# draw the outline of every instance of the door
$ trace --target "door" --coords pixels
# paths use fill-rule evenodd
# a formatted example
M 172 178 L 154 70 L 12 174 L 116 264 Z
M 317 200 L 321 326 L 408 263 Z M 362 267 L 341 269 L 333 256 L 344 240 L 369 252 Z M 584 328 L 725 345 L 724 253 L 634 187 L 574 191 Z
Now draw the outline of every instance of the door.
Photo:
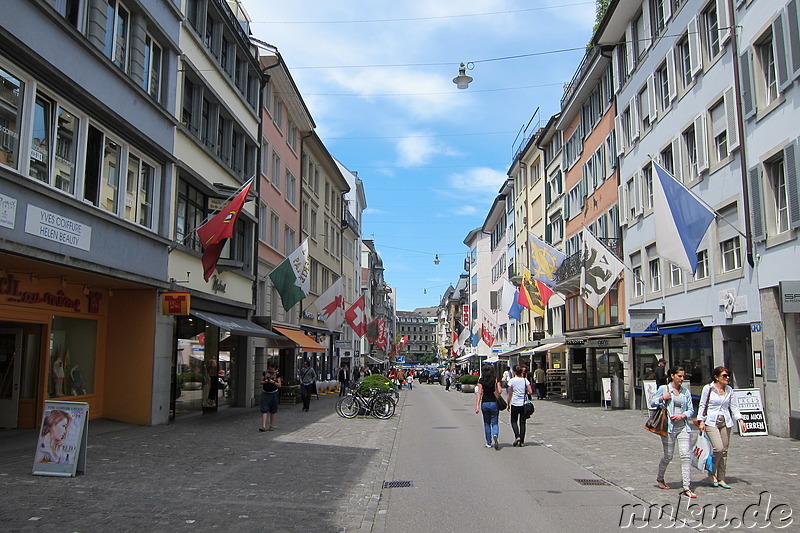
M 0 428 L 17 428 L 19 405 L 22 346 L 22 330 L 2 328 L 0 332 Z

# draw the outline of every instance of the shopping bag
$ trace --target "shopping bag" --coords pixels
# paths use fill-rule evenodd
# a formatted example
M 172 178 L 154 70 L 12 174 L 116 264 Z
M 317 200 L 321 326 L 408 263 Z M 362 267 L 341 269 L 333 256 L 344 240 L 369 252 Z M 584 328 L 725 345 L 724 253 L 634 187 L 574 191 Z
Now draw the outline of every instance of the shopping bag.
M 705 432 L 701 431 L 696 440 L 692 451 L 691 462 L 692 466 L 693 466 L 702 472 L 713 472 L 713 449 L 711 441 Z
M 667 436 L 668 420 L 668 414 L 666 406 L 651 411 L 650 417 L 645 424 L 645 429 L 661 436 Z

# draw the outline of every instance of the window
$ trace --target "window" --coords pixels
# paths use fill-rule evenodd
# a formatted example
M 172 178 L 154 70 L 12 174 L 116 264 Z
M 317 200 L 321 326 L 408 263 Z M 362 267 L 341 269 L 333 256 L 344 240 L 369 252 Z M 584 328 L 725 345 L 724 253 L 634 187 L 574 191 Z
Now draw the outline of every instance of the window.
M 690 43 L 688 35 L 686 35 L 677 43 L 677 67 L 679 78 L 684 89 L 688 88 L 692 83 L 693 76 L 692 71 L 692 60 Z
M 320 267 L 318 261 L 312 258 L 310 262 L 310 291 L 314 293 L 319 293 L 319 271 Z
M 308 218 L 309 214 L 309 207 L 308 202 L 304 201 L 302 202 L 301 211 L 302 226 L 301 228 L 304 233 L 308 235 L 309 229 L 309 222 Z
M 653 209 L 654 202 L 653 179 L 653 169 L 652 164 L 648 164 L 642 171 L 643 202 L 643 207 L 646 209 Z
M 650 128 L 651 124 L 650 109 L 651 111 L 650 93 L 648 89 L 648 85 L 645 85 L 639 92 L 637 97 L 638 107 L 638 111 L 641 122 L 641 130 L 643 132 Z
M 694 124 L 682 133 L 683 163 L 683 182 L 685 183 L 694 179 L 699 175 L 697 153 L 697 142 Z
M 144 55 L 144 69 L 142 83 L 142 88 L 150 94 L 155 100 L 160 101 L 161 87 L 161 78 L 162 58 L 163 54 L 162 49 L 150 35 L 147 35 L 145 40 Z
M 711 127 L 712 147 L 711 153 L 715 163 L 719 163 L 728 156 L 727 123 L 724 101 L 721 100 L 709 110 L 709 118 Z
M 126 72 L 128 69 L 128 59 L 130 15 L 126 8 L 116 0 L 107 0 L 106 9 L 106 23 L 103 53 L 110 59 L 120 68 Z
M 644 292 L 644 283 L 642 277 L 642 271 L 641 266 L 635 266 L 632 270 L 634 280 L 633 295 L 635 297 L 642 297 Z
M 703 36 L 703 43 L 705 47 L 706 57 L 709 61 L 717 56 L 721 50 L 719 23 L 716 2 L 711 2 L 707 8 L 702 12 Z
M 674 176 L 675 175 L 674 162 L 674 156 L 673 151 L 672 144 L 670 144 L 661 151 L 660 154 L 661 164 L 664 169 Z
M 284 231 L 284 251 L 287 255 L 291 253 L 296 247 L 296 243 L 295 230 L 289 226 L 285 224 Z
M 295 205 L 296 201 L 297 181 L 293 173 L 287 168 L 285 173 L 286 183 L 286 199 L 290 204 Z
M 758 63 L 758 67 L 760 86 L 758 89 L 765 106 L 776 100 L 778 96 L 778 89 L 777 76 L 773 43 L 773 37 L 770 31 L 756 46 L 756 51 Z
M 266 140 L 262 140 L 261 157 L 261 174 L 265 176 L 265 177 L 269 175 L 269 170 L 271 162 L 269 148 L 269 144 Z
M 296 154 L 297 150 L 298 130 L 294 123 L 290 119 L 288 122 L 287 136 L 286 137 L 287 143 L 292 149 Z
M 739 238 L 738 236 L 721 242 L 720 246 L 722 258 L 722 271 L 723 273 L 732 271 L 741 268 L 741 255 Z
M 176 211 L 176 241 L 185 245 L 199 252 L 202 248 L 194 230 L 202 224 L 205 219 L 205 214 L 206 196 L 196 188 L 191 186 L 185 180 L 180 180 L 178 186 L 178 197 Z
M 281 100 L 278 96 L 274 96 L 273 103 L 272 114 L 273 112 L 273 121 L 274 123 L 280 131 L 283 131 L 283 105 Z
M 678 287 L 682 285 L 682 272 L 681 268 L 671 263 L 670 264 L 670 281 L 671 287 Z
M 17 168 L 19 157 L 19 143 L 21 124 L 21 116 L 25 83 L 0 67 L 0 164 Z
M 127 171 L 126 195 L 124 202 L 124 215 L 127 220 L 149 228 L 153 226 L 153 205 L 155 190 L 155 168 L 151 165 L 136 155 L 129 153 Z
M 312 239 L 317 239 L 317 211 L 312 208 L 310 215 L 310 235 Z
M 280 218 L 276 212 L 272 211 L 270 217 L 270 239 L 269 243 L 272 248 L 279 251 L 280 241 Z
M 708 253 L 706 249 L 701 251 L 697 252 L 697 267 L 694 276 L 694 280 L 699 280 L 708 278 L 709 274 L 708 261 Z
M 789 214 L 785 167 L 783 158 L 769 162 L 765 166 L 769 187 L 772 194 L 772 203 L 774 215 L 775 233 L 778 234 L 783 233 L 789 230 Z
M 258 237 L 261 242 L 266 243 L 268 242 L 269 225 L 269 208 L 267 203 L 260 200 L 258 210 Z
M 669 74 L 666 61 L 656 70 L 656 78 L 658 98 L 660 109 L 662 113 L 667 110 L 670 104 L 670 83 Z
M 282 170 L 281 159 L 277 152 L 273 148 L 272 157 L 272 177 L 271 175 L 273 185 L 277 188 L 280 189 L 281 174 Z
M 75 183 L 77 164 L 77 158 L 78 136 L 80 132 L 80 119 L 56 103 L 40 95 L 36 99 L 31 147 L 30 168 L 30 174 L 32 178 L 42 181 L 70 194 L 75 193 Z
M 650 261 L 649 264 L 650 286 L 650 290 L 653 294 L 661 291 L 661 266 L 660 259 L 657 258 Z
M 668 2 L 672 0 L 650 0 L 650 7 L 651 25 L 654 35 L 659 35 L 664 30 L 667 17 Z
M 646 34 L 644 14 L 640 12 L 634 20 L 633 23 L 633 42 L 634 58 L 637 59 L 643 55 L 649 44 L 649 35 Z

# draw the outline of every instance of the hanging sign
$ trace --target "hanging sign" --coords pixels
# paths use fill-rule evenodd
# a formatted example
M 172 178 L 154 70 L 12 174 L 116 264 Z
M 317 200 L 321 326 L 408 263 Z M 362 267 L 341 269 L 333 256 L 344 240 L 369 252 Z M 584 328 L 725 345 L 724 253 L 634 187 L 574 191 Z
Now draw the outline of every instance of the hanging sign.
M 178 292 L 172 291 L 170 292 L 165 292 L 161 294 L 162 314 L 166 316 L 173 315 L 181 315 L 185 316 L 190 314 L 190 306 L 191 296 L 189 292 Z
M 745 433 L 740 433 L 740 436 L 766 436 L 768 433 L 765 415 L 761 394 L 761 390 L 756 387 L 751 389 L 733 389 L 733 400 L 737 406 L 747 429 Z
M 50 476 L 73 477 L 78 473 L 85 474 L 86 455 L 88 432 L 88 402 L 46 401 L 34 459 L 33 474 Z

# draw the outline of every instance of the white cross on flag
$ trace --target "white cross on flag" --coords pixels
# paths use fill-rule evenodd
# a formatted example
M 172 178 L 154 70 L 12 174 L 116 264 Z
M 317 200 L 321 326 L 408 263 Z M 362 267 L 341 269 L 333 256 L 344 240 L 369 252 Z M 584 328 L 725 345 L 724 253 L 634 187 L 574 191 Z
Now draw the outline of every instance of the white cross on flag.
M 345 320 L 350 326 L 359 338 L 363 337 L 365 335 L 367 327 L 367 321 L 365 311 L 365 297 L 363 294 L 345 313 Z
M 491 348 L 493 346 L 498 330 L 498 324 L 484 312 L 481 327 L 481 338 L 486 345 Z

